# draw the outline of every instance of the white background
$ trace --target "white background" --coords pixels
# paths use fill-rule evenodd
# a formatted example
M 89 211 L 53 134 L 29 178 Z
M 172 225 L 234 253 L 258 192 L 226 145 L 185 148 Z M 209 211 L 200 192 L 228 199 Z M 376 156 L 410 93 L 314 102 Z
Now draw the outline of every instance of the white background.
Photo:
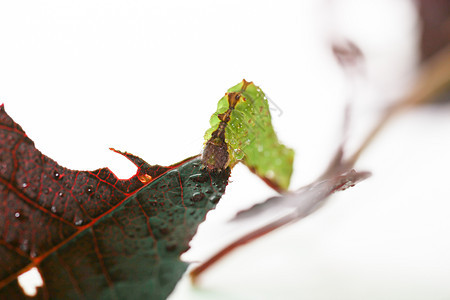
M 74 169 L 94 169 L 107 166 L 123 179 L 136 172 L 127 160 L 109 151 L 109 146 L 136 154 L 152 164 L 168 165 L 200 152 L 210 116 L 226 90 L 244 78 L 260 86 L 280 109 L 272 116 L 280 139 L 296 150 L 295 169 L 291 187 L 297 188 L 312 181 L 324 170 L 340 140 L 345 105 L 350 99 L 356 102 L 350 145 L 355 145 L 382 108 L 402 94 L 412 76 L 416 61 L 418 21 L 410 1 L 306 1 L 71 1 L 0 1 L 0 101 L 14 120 L 20 124 L 41 151 L 62 165 Z M 350 190 L 334 195 L 323 209 L 308 218 L 238 250 L 203 276 L 195 289 L 185 278 L 170 299 L 450 299 L 450 188 L 447 171 L 450 167 L 449 106 L 407 112 L 391 124 L 361 158 L 357 168 L 374 172 L 373 177 Z M 276 194 L 242 165 L 233 170 L 231 183 L 216 210 L 209 214 L 192 243 L 192 249 L 182 257 L 190 261 L 201 261 L 246 229 L 225 222 L 238 210 Z M 353 77 L 340 68 L 330 50 L 331 42 L 351 39 L 360 46 L 367 59 L 363 69 L 364 77 Z

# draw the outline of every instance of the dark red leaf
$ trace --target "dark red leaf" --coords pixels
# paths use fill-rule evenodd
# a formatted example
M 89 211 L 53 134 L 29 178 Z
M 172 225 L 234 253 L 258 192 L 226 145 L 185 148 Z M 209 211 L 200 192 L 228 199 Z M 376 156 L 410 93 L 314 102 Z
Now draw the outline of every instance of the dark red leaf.
M 2 104 L 0 111 L 0 298 L 24 298 L 23 294 L 17 286 L 17 276 L 34 266 L 38 267 L 44 280 L 44 287 L 39 295 L 44 298 L 58 299 L 83 298 L 139 298 L 163 299 L 167 297 L 186 268 L 186 264 L 179 260 L 179 255 L 188 249 L 188 244 L 208 210 L 212 209 L 225 191 L 230 170 L 219 173 L 210 173 L 201 166 L 199 157 L 193 157 L 169 167 L 152 166 L 134 155 L 119 152 L 132 161 L 138 168 L 136 175 L 126 180 L 120 180 L 107 168 L 91 171 L 75 171 L 62 167 L 38 151 L 22 129 L 6 113 Z

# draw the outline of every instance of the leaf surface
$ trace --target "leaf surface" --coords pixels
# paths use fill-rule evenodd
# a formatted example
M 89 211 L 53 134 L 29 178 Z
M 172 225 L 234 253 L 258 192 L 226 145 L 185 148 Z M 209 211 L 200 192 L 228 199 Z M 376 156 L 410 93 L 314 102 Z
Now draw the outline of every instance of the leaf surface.
M 210 118 L 210 127 L 205 134 L 206 145 L 203 155 L 204 164 L 212 169 L 228 166 L 232 167 L 239 162 L 243 163 L 266 182 L 270 186 L 279 191 L 284 191 L 288 189 L 293 168 L 294 151 L 280 143 L 272 125 L 268 101 L 263 91 L 251 82 L 244 81 L 230 88 L 226 94 L 218 102 L 217 110 Z
M 212 172 L 203 167 L 198 156 L 168 167 L 152 166 L 134 155 L 121 153 L 138 166 L 137 174 L 126 180 L 120 180 L 107 168 L 90 171 L 75 171 L 62 167 L 38 151 L 22 129 L 6 113 L 2 104 L 0 113 L 0 298 L 19 299 L 25 297 L 17 283 L 17 276 L 36 265 L 45 282 L 37 297 L 47 299 L 165 299 L 173 289 L 176 283 L 186 269 L 187 264 L 179 260 L 179 255 L 187 250 L 189 242 L 208 211 L 214 207 L 224 192 L 230 173 L 229 168 L 221 172 Z

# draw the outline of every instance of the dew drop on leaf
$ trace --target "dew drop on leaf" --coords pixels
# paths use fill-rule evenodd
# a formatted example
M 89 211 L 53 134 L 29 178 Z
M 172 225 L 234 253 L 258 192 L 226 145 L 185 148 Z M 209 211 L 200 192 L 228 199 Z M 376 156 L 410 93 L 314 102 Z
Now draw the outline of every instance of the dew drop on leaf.
M 242 150 L 238 149 L 236 150 L 235 151 L 235 156 L 237 160 L 242 160 L 244 158 L 245 154 Z
M 197 193 L 194 193 L 192 197 L 191 198 L 192 201 L 195 202 L 201 201 L 205 196 L 206 195 L 200 192 Z
M 205 174 L 194 174 L 196 175 L 192 175 L 188 178 L 191 180 L 195 182 L 202 183 L 206 182 L 208 180 L 208 176 Z
M 94 190 L 93 191 L 93 187 L 89 185 L 88 187 L 87 185 L 86 192 L 88 194 L 92 194 Z
M 22 210 L 18 210 L 14 213 L 14 216 L 17 220 L 21 221 L 25 221 L 27 218 L 25 214 L 24 214 Z
M 56 206 L 52 206 L 51 208 L 51 212 L 54 213 L 58 212 L 57 211 L 57 210 Z
M 53 174 L 53 178 L 56 180 L 59 180 L 60 178 L 61 177 L 59 172 L 55 170 L 54 170 Z
M 151 181 L 152 180 L 152 176 L 151 176 L 148 174 L 138 174 L 138 178 L 142 183 L 146 183 Z
M 20 249 L 25 252 L 27 252 L 29 248 L 29 241 L 28 239 L 24 239 L 20 245 Z
M 58 195 L 59 197 L 63 197 L 64 196 L 64 192 L 59 192 Z
M 212 203 L 217 204 L 220 199 L 220 196 L 214 195 L 209 198 L 209 199 Z

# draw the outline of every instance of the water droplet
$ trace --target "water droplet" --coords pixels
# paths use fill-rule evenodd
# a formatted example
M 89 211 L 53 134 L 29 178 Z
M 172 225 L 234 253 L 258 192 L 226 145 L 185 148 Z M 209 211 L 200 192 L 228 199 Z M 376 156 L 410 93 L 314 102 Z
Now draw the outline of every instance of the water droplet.
M 22 182 L 22 188 L 27 188 L 28 187 L 28 183 L 24 182 L 23 184 Z
M 64 192 L 59 192 L 58 195 L 59 197 L 63 197 L 64 196 Z
M 83 224 L 83 220 L 81 219 L 76 219 L 74 223 L 76 226 L 79 226 Z
M 59 180 L 61 176 L 59 172 L 55 170 L 54 169 L 53 176 L 55 180 Z
M 51 212 L 54 213 L 58 212 L 57 211 L 57 210 L 56 206 L 52 206 L 51 208 Z
M 196 193 L 195 192 L 191 198 L 192 201 L 194 202 L 198 202 L 202 200 L 205 196 L 206 195 L 200 192 Z
M 23 212 L 23 210 L 19 209 L 14 213 L 14 216 L 17 220 L 22 221 L 27 219 L 27 217 Z
M 139 180 L 143 183 L 147 183 L 151 181 L 152 180 L 152 176 L 148 175 L 150 174 L 145 174 L 145 173 L 143 174 L 138 174 L 138 176 L 137 176 Z
M 237 148 L 234 152 L 235 156 L 237 160 L 242 160 L 244 158 L 245 154 L 242 150 L 238 149 Z
M 213 196 L 208 199 L 214 204 L 217 204 L 219 201 L 221 197 L 216 195 Z
M 86 187 L 86 193 L 88 194 L 92 194 L 94 191 L 93 187 L 90 185 Z
M 20 245 L 20 249 L 25 252 L 27 252 L 29 249 L 29 241 L 28 239 L 24 239 Z
M 198 174 L 192 175 L 188 178 L 195 182 L 202 183 L 207 182 L 209 178 L 208 174 L 204 173 L 205 174 Z
M 269 170 L 265 173 L 265 177 L 267 177 L 269 179 L 273 179 L 275 175 L 275 174 L 273 170 Z

